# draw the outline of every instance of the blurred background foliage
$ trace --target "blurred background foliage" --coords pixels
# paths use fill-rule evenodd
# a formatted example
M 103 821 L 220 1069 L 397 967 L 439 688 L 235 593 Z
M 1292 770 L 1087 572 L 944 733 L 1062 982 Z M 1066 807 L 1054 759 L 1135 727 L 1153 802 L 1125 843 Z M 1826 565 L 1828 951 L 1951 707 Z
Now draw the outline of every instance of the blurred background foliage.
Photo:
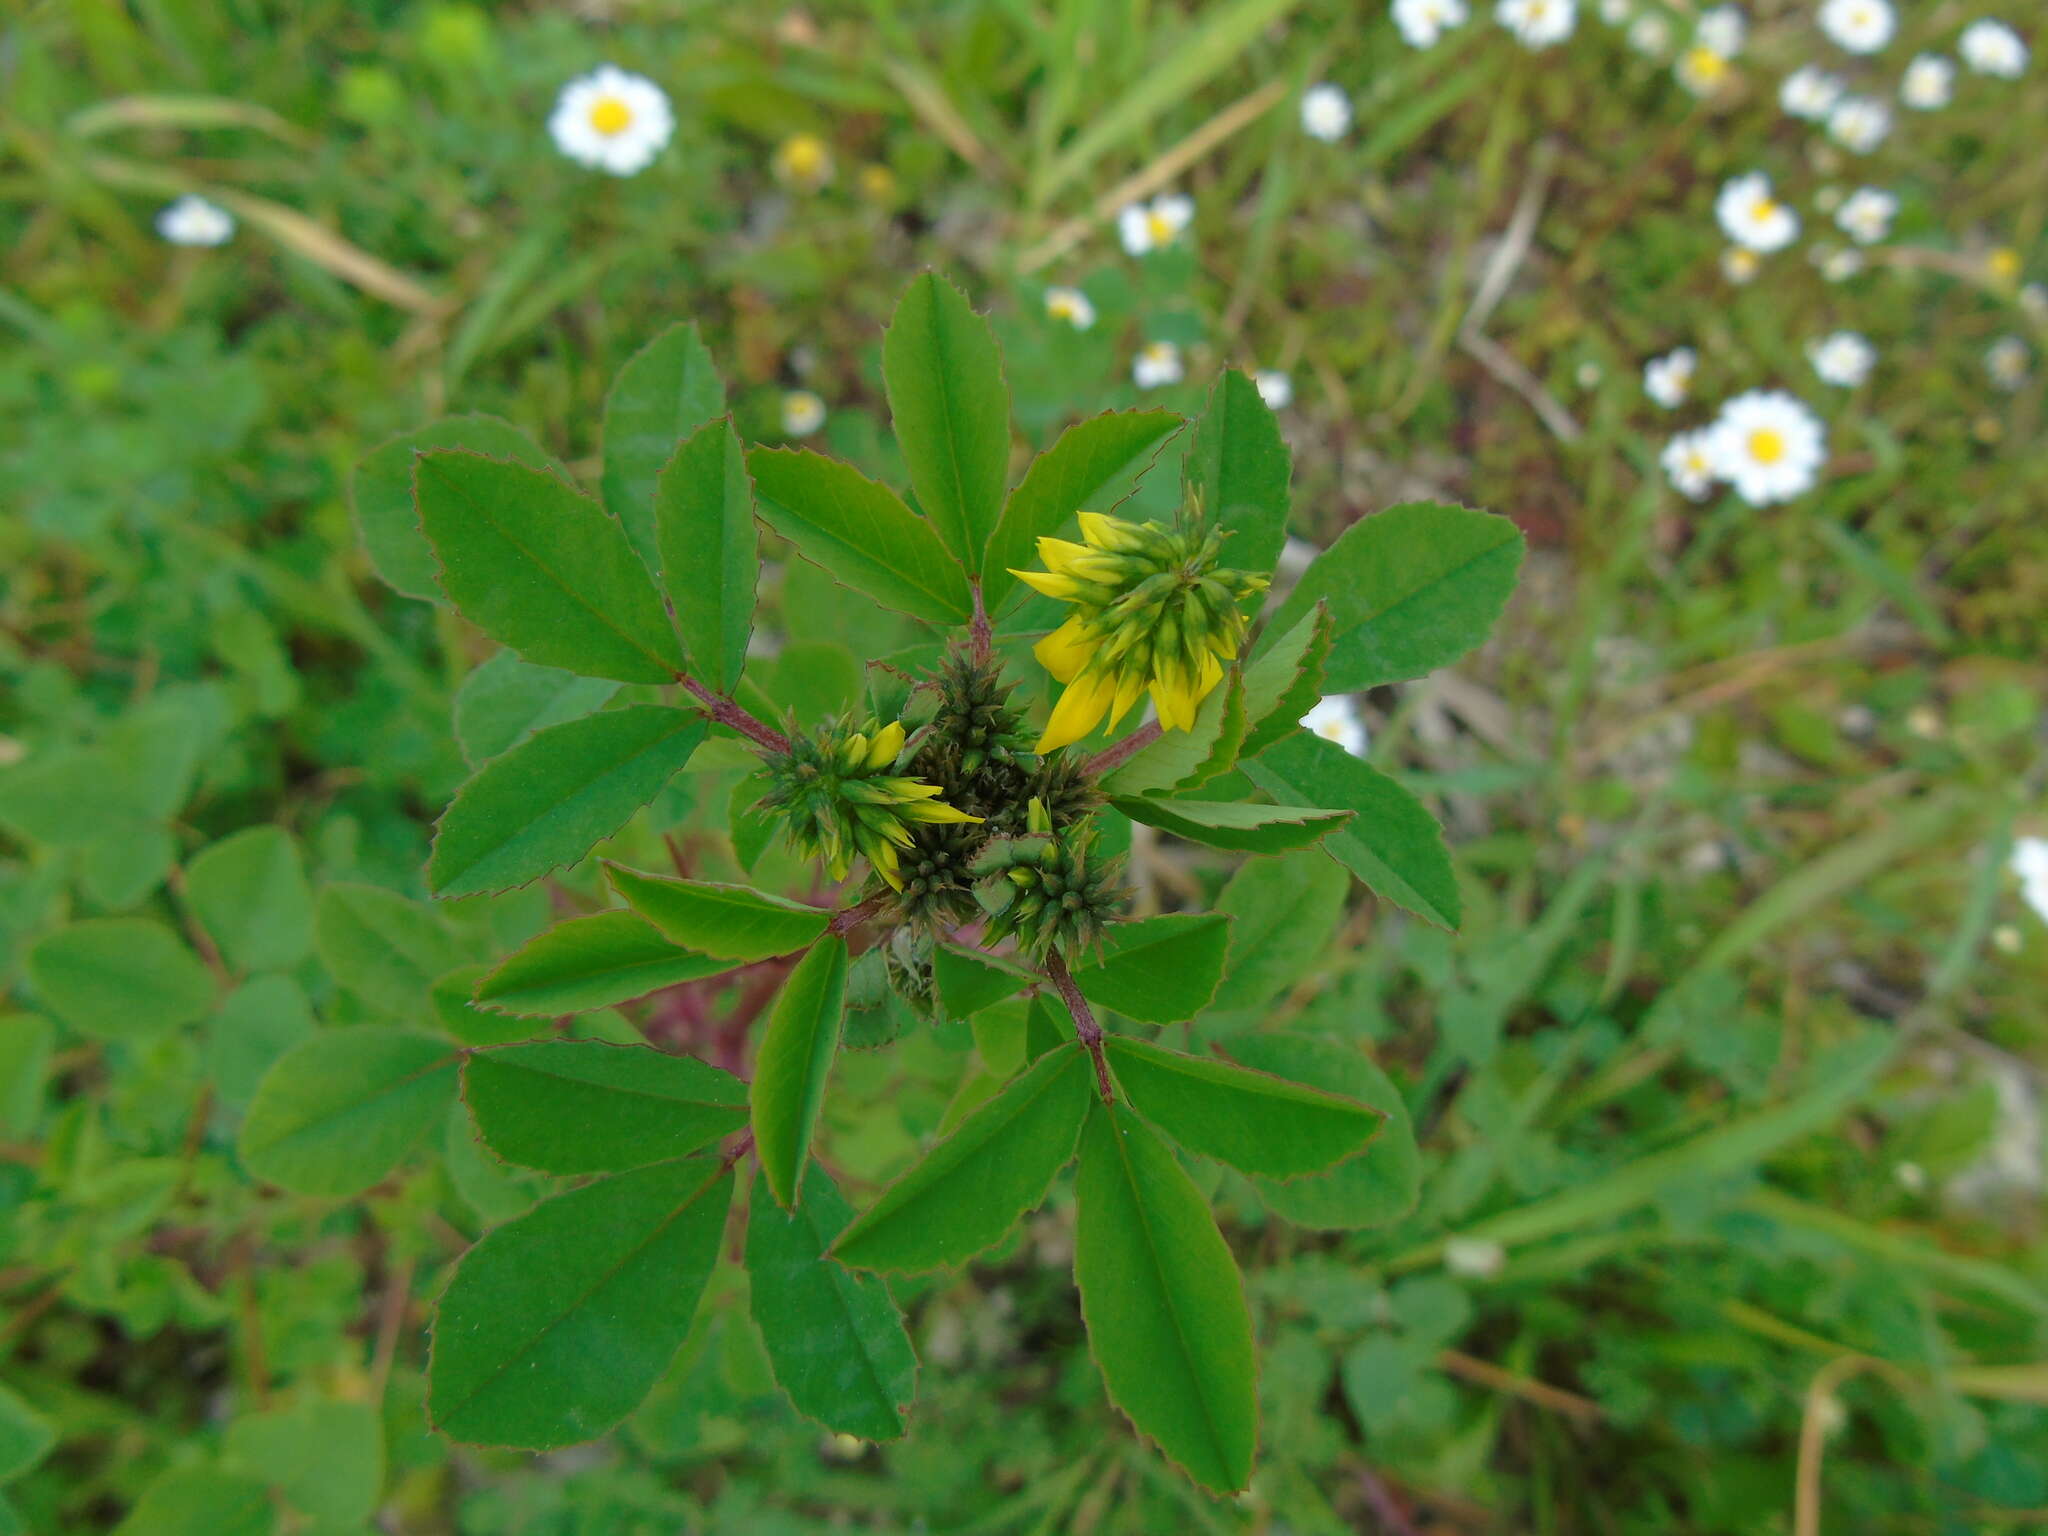
M 2047 74 L 1968 91 L 1854 167 L 1776 110 L 1777 78 L 1822 49 L 1803 7 L 1762 5 L 1732 85 L 1703 103 L 1588 12 L 1562 47 L 1535 57 L 1485 18 L 1415 52 L 1375 4 L 1065 0 L 817 6 L 29 0 L 0 29 L 0 1155 L 0 1531 L 218 1532 L 235 1496 L 246 1532 L 1567 1531 L 1998 1531 L 2048 1521 L 2048 1251 L 2040 1227 L 2048 937 L 2006 871 L 2013 838 L 2044 829 L 2042 711 L 2048 571 L 2040 375 L 1999 394 L 1983 366 L 1994 336 L 2042 334 L 2017 295 L 2048 272 Z M 907 275 L 930 264 L 962 281 L 1002 334 L 1023 438 L 1137 399 L 1193 412 L 1221 364 L 1288 372 L 1297 535 L 1316 545 L 1392 501 L 1439 496 L 1511 514 L 1533 541 L 1521 591 L 1493 645 L 1458 670 L 1363 699 L 1374 760 L 1430 799 L 1452 828 L 1469 918 L 1455 937 L 1270 867 L 1241 910 L 1301 903 L 1283 942 L 1309 979 L 1195 1022 L 1194 1041 L 1271 1023 L 1368 1048 L 1408 1101 L 1424 1157 L 1420 1206 L 1393 1224 L 1343 1237 L 1279 1223 L 1208 1169 L 1251 1284 L 1265 1353 L 1263 1467 L 1251 1495 L 1214 1505 L 1165 1474 L 1101 1400 L 1063 1276 L 1071 1205 L 1058 1199 L 998 1261 L 899 1287 L 925 1362 L 913 1436 L 883 1449 L 823 1439 L 778 1396 L 743 1310 L 711 1310 L 653 1400 L 611 1441 L 542 1458 L 453 1450 L 422 1427 L 423 1319 L 452 1259 L 532 1192 L 462 1136 L 429 1136 L 398 1177 L 343 1205 L 281 1196 L 238 1171 L 233 1136 L 258 1076 L 297 1039 L 367 1020 L 431 1023 L 429 983 L 598 898 L 588 879 L 430 910 L 419 880 L 432 816 L 478 757 L 562 706 L 545 678 L 472 677 L 489 649 L 451 617 L 374 580 L 349 511 L 350 466 L 381 439 L 451 410 L 497 413 L 587 475 L 606 381 L 661 326 L 700 323 L 748 438 L 777 438 L 789 389 L 826 402 L 820 447 L 891 477 L 878 330 Z M 1825 400 L 1833 458 L 1819 490 L 1778 509 L 1679 500 L 1655 467 L 1671 420 L 1642 396 L 1641 360 L 1689 343 L 1709 397 L 1776 382 L 1818 400 L 1804 344 L 1845 325 L 1879 345 L 1872 381 Z M 1743 288 L 1722 276 L 1714 188 L 1759 165 L 1800 202 L 1873 178 L 1901 197 L 1891 258 L 1842 283 L 1790 252 Z M 841 1068 L 835 1161 L 869 1188 L 938 1123 L 970 1039 L 942 1028 Z M 902 639 L 794 561 L 775 572 L 757 681 L 779 702 L 833 703 Z M 606 59 L 655 78 L 676 104 L 675 139 L 643 175 L 609 180 L 556 155 L 543 123 L 562 82 Z M 624 835 L 629 849 L 722 836 L 725 783 L 680 784 Z M 1114 212 L 1161 189 L 1194 197 L 1190 237 L 1141 259 L 1118 249 Z M 1143 902 L 1218 890 L 1228 864 L 1156 842 L 1138 853 Z M 163 243 L 157 209 L 195 189 L 237 214 L 237 236 L 213 251 Z M 1318 79 L 1350 92 L 1358 121 L 1336 145 L 1303 134 L 1295 102 Z M 833 174 L 813 192 L 776 176 L 775 151 L 798 133 L 825 141 Z M 1186 383 L 1139 392 L 1130 358 L 1157 339 L 1185 350 Z M 1892 61 L 1966 19 L 1953 5 L 1913 5 Z M 1046 315 L 1046 284 L 1084 287 L 1099 318 L 1083 332 Z

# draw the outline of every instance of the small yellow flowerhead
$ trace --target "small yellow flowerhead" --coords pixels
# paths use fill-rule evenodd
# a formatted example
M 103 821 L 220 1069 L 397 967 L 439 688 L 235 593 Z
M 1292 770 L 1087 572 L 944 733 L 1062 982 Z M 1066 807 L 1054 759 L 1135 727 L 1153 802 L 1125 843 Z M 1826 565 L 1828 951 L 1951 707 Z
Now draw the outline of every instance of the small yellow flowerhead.
M 1150 693 L 1163 729 L 1191 729 L 1200 703 L 1217 684 L 1244 640 L 1245 623 L 1239 602 L 1266 587 L 1266 577 L 1218 566 L 1222 534 L 1202 531 L 1198 519 L 1189 531 L 1170 531 L 1155 523 L 1136 524 L 1105 514 L 1081 512 L 1082 543 L 1047 537 L 1037 543 L 1047 570 L 1011 572 L 1046 596 L 1073 604 L 1076 612 L 1037 644 L 1034 654 L 1056 680 L 1066 685 L 1036 750 L 1046 753 L 1085 737 L 1107 715 L 1113 728 L 1142 693 Z
M 888 886 L 902 890 L 898 853 L 913 844 L 912 824 L 976 823 L 983 819 L 960 811 L 940 800 L 941 787 L 895 771 L 908 739 L 902 722 L 879 725 L 871 719 L 860 731 L 849 730 L 845 721 L 827 723 L 810 736 L 795 737 L 788 751 L 768 758 L 762 773 L 768 787 L 760 807 L 781 817 L 790 844 L 798 853 L 821 860 L 833 880 L 845 879 L 855 857 L 865 857 Z
M 799 193 L 815 193 L 831 181 L 834 173 L 834 162 L 829 146 L 817 135 L 804 133 L 791 136 L 778 147 L 773 158 L 773 171 L 778 180 Z

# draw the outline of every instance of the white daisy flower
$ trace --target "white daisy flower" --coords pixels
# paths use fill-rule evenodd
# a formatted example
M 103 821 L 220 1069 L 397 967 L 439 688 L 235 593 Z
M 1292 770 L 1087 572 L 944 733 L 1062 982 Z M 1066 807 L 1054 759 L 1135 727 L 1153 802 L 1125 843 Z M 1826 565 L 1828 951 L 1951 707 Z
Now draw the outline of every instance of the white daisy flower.
M 1816 373 L 1823 382 L 1836 387 L 1851 388 L 1859 386 L 1867 379 L 1876 360 L 1876 349 L 1865 337 L 1855 331 L 1835 331 L 1808 346 L 1808 356 Z
M 1342 747 L 1351 756 L 1363 758 L 1369 751 L 1369 732 L 1353 697 L 1348 694 L 1322 697 L 1298 722 L 1303 728 Z
M 2044 922 L 2048 924 L 2048 837 L 2023 837 L 2015 840 L 2010 857 L 2009 866 L 2020 881 L 2022 898 Z
M 1496 13 L 1497 20 L 1529 49 L 1541 49 L 1562 41 L 1573 32 L 1576 16 L 1576 0 L 1497 0 Z
M 1697 42 L 1681 55 L 1674 67 L 1674 74 L 1682 87 L 1695 96 L 1708 97 L 1726 84 L 1733 70 L 1726 56 Z
M 781 425 L 784 435 L 792 437 L 806 437 L 818 431 L 824 424 L 827 412 L 823 400 L 812 391 L 799 389 L 786 392 L 781 401 Z
M 1996 339 L 1987 349 L 1985 356 L 1985 366 L 1993 384 L 2000 389 L 2009 392 L 2018 390 L 2025 380 L 2028 372 L 2029 356 L 2026 344 L 2017 335 L 2005 335 Z
M 1886 238 L 1898 208 L 1898 199 L 1883 188 L 1859 187 L 1845 199 L 1835 213 L 1835 224 L 1853 240 L 1862 245 L 1874 244 Z
M 1861 252 L 1852 247 L 1836 248 L 1816 248 L 1814 262 L 1824 279 L 1833 283 L 1839 283 L 1857 275 L 1864 269 L 1865 262 Z
M 1674 488 L 1690 500 L 1697 502 L 1705 500 L 1711 492 L 1715 481 L 1715 471 L 1708 451 L 1707 432 L 1701 430 L 1677 434 L 1668 442 L 1661 455 L 1661 465 Z
M 1192 199 L 1182 194 L 1161 194 L 1149 204 L 1133 203 L 1125 206 L 1118 215 L 1118 229 L 1124 249 L 1132 256 L 1141 256 L 1174 243 L 1191 223 L 1194 211 Z
M 1825 118 L 1842 94 L 1843 84 L 1839 78 L 1815 66 L 1805 65 L 1795 70 L 1785 78 L 1780 90 L 1780 106 L 1788 115 L 1818 121 Z
M 1897 16 L 1889 0 L 1823 0 L 1818 13 L 1818 21 L 1824 33 L 1839 46 L 1852 53 L 1867 54 L 1877 52 L 1889 43 L 1896 31 Z
M 1047 289 L 1044 296 L 1045 312 L 1049 318 L 1069 325 L 1076 330 L 1090 330 L 1096 319 L 1096 311 L 1090 299 L 1082 290 L 1069 286 L 1054 286 Z
M 1872 98 L 1845 95 L 1831 110 L 1827 119 L 1827 131 L 1832 138 L 1855 154 L 1869 153 L 1878 147 L 1888 135 L 1891 125 L 1890 108 Z
M 1445 1241 L 1443 1255 L 1446 1271 L 1466 1279 L 1489 1280 L 1498 1276 L 1504 1267 L 1507 1255 L 1504 1246 L 1497 1241 L 1483 1238 L 1455 1237 Z
M 1995 19 L 1985 18 L 1974 22 L 1965 28 L 1958 41 L 1958 49 L 1966 65 L 1977 73 L 2008 79 L 2017 78 L 2026 68 L 2029 57 L 2027 45 L 2011 27 Z
M 1954 62 L 1942 55 L 1923 53 L 1914 57 L 1909 63 L 1902 78 L 1899 95 L 1904 105 L 1917 111 L 1933 111 L 1947 107 L 1952 98 L 1955 67 Z
M 1326 143 L 1338 141 L 1349 130 L 1353 117 L 1350 99 L 1339 86 L 1323 82 L 1305 91 L 1300 104 L 1301 126 L 1310 136 Z
M 771 170 L 776 179 L 796 192 L 807 194 L 818 192 L 830 183 L 835 173 L 834 159 L 826 142 L 815 134 L 799 133 L 789 137 L 780 144 L 772 157 Z
M 1793 499 L 1811 489 L 1826 458 L 1825 431 L 1820 421 L 1807 406 L 1789 394 L 1778 390 L 1748 391 L 1727 401 L 1709 429 L 1706 450 L 1717 477 L 1730 483 L 1743 500 L 1756 507 Z
M 1631 14 L 1630 0 L 1599 0 L 1597 11 L 1600 20 L 1611 26 L 1618 26 L 1627 21 Z
M 547 127 L 561 153 L 579 164 L 617 176 L 630 176 L 646 168 L 671 138 L 675 119 L 667 96 L 653 81 L 606 64 L 589 74 L 572 79 L 562 89 Z
M 1684 401 L 1690 390 L 1697 363 L 1697 354 L 1692 347 L 1680 347 L 1665 355 L 1651 359 L 1644 365 L 1644 389 L 1654 403 L 1666 409 L 1674 409 Z
M 1173 342 L 1155 341 L 1141 348 L 1134 360 L 1132 372 L 1133 381 L 1142 390 L 1177 384 L 1184 378 L 1184 366 L 1179 348 Z
M 1695 42 L 1727 59 L 1732 59 L 1740 54 L 1746 40 L 1746 19 L 1742 11 L 1734 5 L 1719 5 L 1701 14 L 1695 28 Z
M 160 210 L 155 222 L 159 235 L 169 243 L 184 246 L 212 247 L 221 245 L 233 236 L 236 226 L 233 216 L 223 208 L 197 195 L 185 194 Z
M 1394 0 L 1392 11 L 1393 20 L 1402 37 L 1411 46 L 1419 49 L 1433 46 L 1445 31 L 1464 24 L 1470 17 L 1465 0 Z
M 1647 57 L 1658 58 L 1668 51 L 1671 39 L 1671 29 L 1667 18 L 1659 12 L 1645 12 L 1631 23 L 1627 33 L 1627 40 L 1631 48 Z
M 1736 244 L 1761 254 L 1781 250 L 1798 236 L 1800 225 L 1797 213 L 1772 197 L 1770 178 L 1759 171 L 1732 178 L 1724 183 L 1716 199 L 1716 216 L 1722 228 Z
M 1731 246 L 1724 250 L 1720 259 L 1721 270 L 1727 280 L 1738 285 L 1747 283 L 1754 279 L 1760 269 L 1760 259 L 1754 251 L 1740 246 Z
M 1254 376 L 1255 385 L 1262 400 L 1271 410 L 1280 411 L 1291 405 L 1293 397 L 1293 387 L 1291 377 L 1288 373 L 1278 370 L 1259 370 Z

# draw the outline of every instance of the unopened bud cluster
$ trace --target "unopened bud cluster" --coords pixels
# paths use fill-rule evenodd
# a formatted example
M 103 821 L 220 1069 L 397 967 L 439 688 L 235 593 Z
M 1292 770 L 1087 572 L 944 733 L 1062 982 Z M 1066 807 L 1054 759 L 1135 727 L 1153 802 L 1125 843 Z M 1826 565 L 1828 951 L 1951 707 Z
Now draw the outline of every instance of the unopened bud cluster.
M 1205 530 L 1197 514 L 1176 530 L 1085 511 L 1079 514 L 1083 543 L 1041 537 L 1037 547 L 1047 570 L 1012 572 L 1041 593 L 1073 605 L 1075 612 L 1035 647 L 1035 656 L 1065 688 L 1037 745 L 1044 752 L 1081 740 L 1107 715 L 1113 729 L 1142 694 L 1150 694 L 1163 729 L 1192 729 L 1201 700 L 1217 686 L 1242 645 L 1246 627 L 1241 602 L 1265 588 L 1267 578 L 1220 566 L 1223 534 Z
M 1053 949 L 1066 953 L 1097 946 L 1120 901 L 1116 863 L 1093 856 L 1091 831 L 1083 827 L 1056 834 L 1042 801 L 1030 801 L 1026 835 L 989 840 L 973 868 L 979 879 L 974 892 L 988 918 L 984 931 L 985 944 L 1013 936 L 1024 952 L 1041 961 Z
M 845 879 L 855 859 L 863 856 L 892 889 L 902 890 L 901 856 L 915 845 L 914 828 L 971 824 L 982 819 L 944 802 L 941 787 L 898 770 L 905 751 L 908 734 L 900 721 L 882 725 L 872 720 L 856 731 L 843 719 L 820 726 L 811 736 L 794 736 L 788 750 L 768 757 L 762 771 L 767 785 L 760 806 L 780 817 L 793 850 L 822 862 L 833 880 Z

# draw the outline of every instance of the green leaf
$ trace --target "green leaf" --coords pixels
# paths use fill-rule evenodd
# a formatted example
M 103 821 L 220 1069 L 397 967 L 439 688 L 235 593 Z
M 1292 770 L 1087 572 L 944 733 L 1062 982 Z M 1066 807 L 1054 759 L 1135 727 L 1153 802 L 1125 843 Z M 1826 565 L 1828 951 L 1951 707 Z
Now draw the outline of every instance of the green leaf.
M 254 1414 L 236 1421 L 227 1431 L 224 1447 L 228 1466 L 278 1490 L 290 1508 L 313 1520 L 340 1529 L 366 1527 L 375 1513 L 384 1478 L 384 1437 L 377 1410 L 366 1402 L 308 1399 L 286 1408 Z
M 1328 947 L 1343 916 L 1352 881 L 1344 869 L 1316 853 L 1304 852 L 1276 859 L 1247 861 L 1233 874 L 1216 901 L 1213 909 L 1232 918 L 1231 937 L 1223 979 L 1210 1007 L 1216 1011 L 1256 1009 L 1305 977 Z
M 550 871 L 579 861 L 600 841 L 615 833 L 680 771 L 708 733 L 708 723 L 694 711 L 644 704 L 596 713 L 542 730 L 484 766 L 459 790 L 437 825 L 427 876 L 430 889 L 443 898 L 501 891 L 532 882 Z
M 801 1193 L 799 1185 L 840 1035 L 846 991 L 848 951 L 845 939 L 830 935 L 817 942 L 786 981 L 758 1050 L 750 1095 L 757 1158 L 779 1205 L 794 1208 Z
M 1035 457 L 1008 498 L 980 560 L 980 576 L 986 609 L 993 615 L 1020 584 L 1009 570 L 1037 568 L 1036 539 L 1057 533 L 1122 471 L 1133 484 L 1144 467 L 1133 463 L 1183 425 L 1182 418 L 1165 410 L 1110 412 L 1069 426 L 1049 449 Z
M 471 1053 L 463 1069 L 464 1095 L 482 1140 L 503 1160 L 560 1175 L 618 1171 L 683 1156 L 743 1126 L 747 1120 L 746 1084 L 728 1073 L 694 1059 L 639 1046 L 556 1040 L 504 1046 Z
M 882 366 L 895 432 L 918 503 L 943 542 L 962 562 L 976 562 L 985 549 L 1001 510 L 1010 450 L 1009 402 L 1000 353 L 988 321 L 974 311 L 960 290 L 928 271 L 912 280 L 899 302 L 883 339 Z
M 1241 767 L 1253 782 L 1276 798 L 1356 811 L 1355 820 L 1323 841 L 1322 848 L 1384 898 L 1443 928 L 1456 930 L 1461 917 L 1461 897 L 1442 830 L 1424 805 L 1389 777 L 1330 742 L 1300 731 Z
M 207 1024 L 204 1069 L 221 1104 L 238 1111 L 250 1104 L 264 1074 L 279 1058 L 317 1031 L 311 1008 L 298 982 L 288 975 L 268 974 L 251 978 L 233 992 Z
M 1255 1362 L 1249 1311 L 1237 1266 L 1200 1193 L 1167 1146 L 1126 1107 L 1095 1105 L 1081 1134 L 1074 1269 L 1090 1346 L 1115 1405 L 1196 1481 L 1219 1494 L 1242 1490 L 1249 1480 L 1257 1437 Z
M 1190 495 L 1198 496 L 1209 525 L 1227 533 L 1221 560 L 1227 566 L 1265 576 L 1274 569 L 1286 539 L 1290 497 L 1291 460 L 1277 421 L 1250 376 L 1230 368 L 1216 378 L 1203 416 L 1196 422 L 1182 474 Z
M 1070 1160 L 1093 1093 L 1092 1065 L 1079 1047 L 1048 1052 L 979 1108 L 890 1187 L 840 1235 L 831 1252 L 840 1262 L 864 1269 L 911 1272 L 958 1266 L 1000 1241 L 1022 1215 L 1041 1204 L 1057 1172 Z
M 1191 1018 L 1209 1004 L 1217 988 L 1229 942 L 1229 918 L 1218 914 L 1176 913 L 1111 925 L 1106 934 L 1103 959 L 1074 971 L 1074 978 L 1089 1001 L 1135 1019 L 1155 1023 L 1176 1023 Z
M 732 962 L 677 947 L 632 911 L 614 910 L 566 920 L 536 936 L 478 983 L 477 1005 L 502 1013 L 533 1017 L 581 1013 L 636 999 L 663 988 L 733 970 Z
M 691 671 L 712 688 L 728 693 L 740 683 L 755 611 L 759 561 L 753 489 L 740 439 L 729 420 L 709 423 L 675 449 L 655 484 L 653 513 L 662 587 L 672 610 Z
M 25 968 L 43 1006 L 84 1033 L 115 1039 L 139 1039 L 160 1034 L 205 1017 L 214 1003 L 215 981 L 208 969 L 169 929 L 156 922 L 131 917 L 79 921 L 42 937 L 28 952 Z
M 406 1030 L 360 1026 L 317 1034 L 283 1055 L 262 1078 L 241 1129 L 238 1152 L 253 1177 L 302 1194 L 338 1198 L 356 1195 L 384 1178 L 446 1113 L 456 1091 L 459 1056 L 444 1040 Z
M 785 1213 L 772 1201 L 764 1175 L 757 1179 L 748 1217 L 745 1261 L 750 1283 L 750 1305 L 777 1380 L 799 1411 L 834 1431 L 872 1441 L 895 1439 L 903 1433 L 907 1408 L 915 1393 L 917 1362 L 905 1326 L 884 1282 L 878 1276 L 857 1274 L 824 1255 L 851 1217 L 851 1209 L 824 1170 L 813 1166 L 806 1178 L 806 1197 L 801 1207 Z
M 1246 730 L 1242 676 L 1234 666 L 1223 681 L 1202 701 L 1192 731 L 1168 731 L 1105 778 L 1101 787 L 1114 797 L 1168 793 L 1176 789 L 1191 790 L 1227 771 L 1235 761 Z
M 57 1031 L 52 1021 L 39 1015 L 0 1013 L 0 1134 L 15 1142 L 31 1140 L 44 1108 L 50 1058 L 55 1046 Z
M 435 1019 L 445 1031 L 461 1045 L 486 1046 L 526 1041 L 549 1031 L 546 1026 L 532 1024 L 523 1018 L 485 1011 L 476 1001 L 476 990 L 493 969 L 487 964 L 472 964 L 459 967 L 434 981 L 429 995 Z
M 672 325 L 633 355 L 616 375 L 604 405 L 602 493 L 605 508 L 616 519 L 649 569 L 657 569 L 657 479 L 684 439 L 725 412 L 724 388 L 694 322 Z
M 1328 1230 L 1383 1225 L 1409 1212 L 1418 1198 L 1421 1174 L 1420 1159 L 1407 1106 L 1398 1089 L 1366 1055 L 1350 1045 L 1298 1033 L 1253 1033 L 1227 1042 L 1230 1056 L 1256 1070 L 1346 1096 L 1385 1114 L 1384 1129 L 1362 1152 L 1326 1172 L 1285 1181 L 1262 1178 L 1253 1180 L 1261 1199 L 1276 1214 L 1299 1226 Z
M 1362 1150 L 1379 1130 L 1385 1115 L 1356 1101 L 1218 1061 L 1177 1052 L 1128 1036 L 1109 1036 L 1105 1045 L 1116 1079 L 1137 1110 L 1182 1146 L 1243 1172 L 1285 1178 L 1321 1171 Z
M 1276 853 L 1312 845 L 1350 820 L 1351 811 L 1241 803 L 1166 799 L 1142 797 L 1114 797 L 1111 803 L 1133 819 L 1203 845 L 1254 853 Z
M 736 962 L 752 962 L 802 951 L 824 935 L 833 915 L 830 911 L 736 885 L 694 881 L 647 874 L 608 862 L 605 870 L 614 888 L 636 913 L 674 943 Z
M 933 953 L 933 978 L 943 1012 L 950 1019 L 965 1019 L 1042 979 L 1001 957 L 942 943 Z
M 0 1383 L 0 1484 L 13 1479 L 37 1464 L 56 1443 L 56 1431 L 49 1421 L 5 1385 Z
M 532 663 L 625 682 L 668 683 L 683 669 L 683 657 L 659 595 L 621 527 L 600 506 L 551 474 L 471 453 L 435 452 L 416 459 L 415 480 L 420 519 L 441 566 L 441 584 L 466 618 Z
M 352 498 L 357 525 L 373 566 L 386 583 L 404 595 L 434 603 L 447 603 L 439 584 L 439 570 L 415 506 L 413 479 L 415 453 L 435 450 L 462 449 L 568 476 L 548 455 L 511 423 L 490 415 L 464 415 L 445 418 L 391 438 L 360 460 L 353 473 Z
M 1353 692 L 1390 682 L 1416 678 L 1454 661 L 1481 643 L 1500 615 L 1516 581 L 1526 542 L 1509 519 L 1459 506 L 1408 502 L 1355 523 L 1310 566 L 1268 628 L 1279 636 L 1320 601 L 1328 603 L 1335 637 L 1324 686 L 1330 692 Z
M 542 1450 L 589 1441 L 611 1429 L 644 1398 L 688 1334 L 723 1236 L 733 1183 L 730 1166 L 694 1157 L 614 1175 L 548 1200 L 489 1233 L 464 1255 L 437 1310 L 428 1375 L 428 1415 L 434 1427 L 461 1442 Z
M 465 760 L 473 767 L 489 761 L 542 729 L 587 715 L 604 706 L 618 690 L 619 684 L 609 679 L 584 678 L 558 668 L 537 666 L 521 660 L 513 651 L 500 649 L 465 677 L 454 701 L 453 725 Z
M 1249 728 L 1239 752 L 1240 758 L 1255 757 L 1296 730 L 1301 719 L 1322 698 L 1324 667 L 1332 642 L 1327 606 L 1319 602 L 1292 627 L 1244 668 L 1245 708 Z
M 972 599 L 966 575 L 928 523 L 911 511 L 895 493 L 843 463 L 809 451 L 758 448 L 747 454 L 763 521 L 797 546 L 799 553 L 844 584 L 889 609 L 941 623 L 965 622 L 971 617 Z
M 237 972 L 288 969 L 311 952 L 313 932 L 313 901 L 296 844 L 288 833 L 276 826 L 255 826 L 221 840 L 197 855 L 186 868 L 186 894 L 201 925 L 219 948 L 226 962 Z
M 115 1536 L 270 1536 L 276 1526 L 276 1514 L 264 1483 L 205 1467 L 175 1467 L 152 1481 L 115 1531 Z
M 391 1015 L 417 1016 L 424 1012 L 432 982 L 466 959 L 441 915 L 426 905 L 378 887 L 344 883 L 325 887 L 315 904 L 315 945 L 322 963 L 337 983 L 380 1011 Z

